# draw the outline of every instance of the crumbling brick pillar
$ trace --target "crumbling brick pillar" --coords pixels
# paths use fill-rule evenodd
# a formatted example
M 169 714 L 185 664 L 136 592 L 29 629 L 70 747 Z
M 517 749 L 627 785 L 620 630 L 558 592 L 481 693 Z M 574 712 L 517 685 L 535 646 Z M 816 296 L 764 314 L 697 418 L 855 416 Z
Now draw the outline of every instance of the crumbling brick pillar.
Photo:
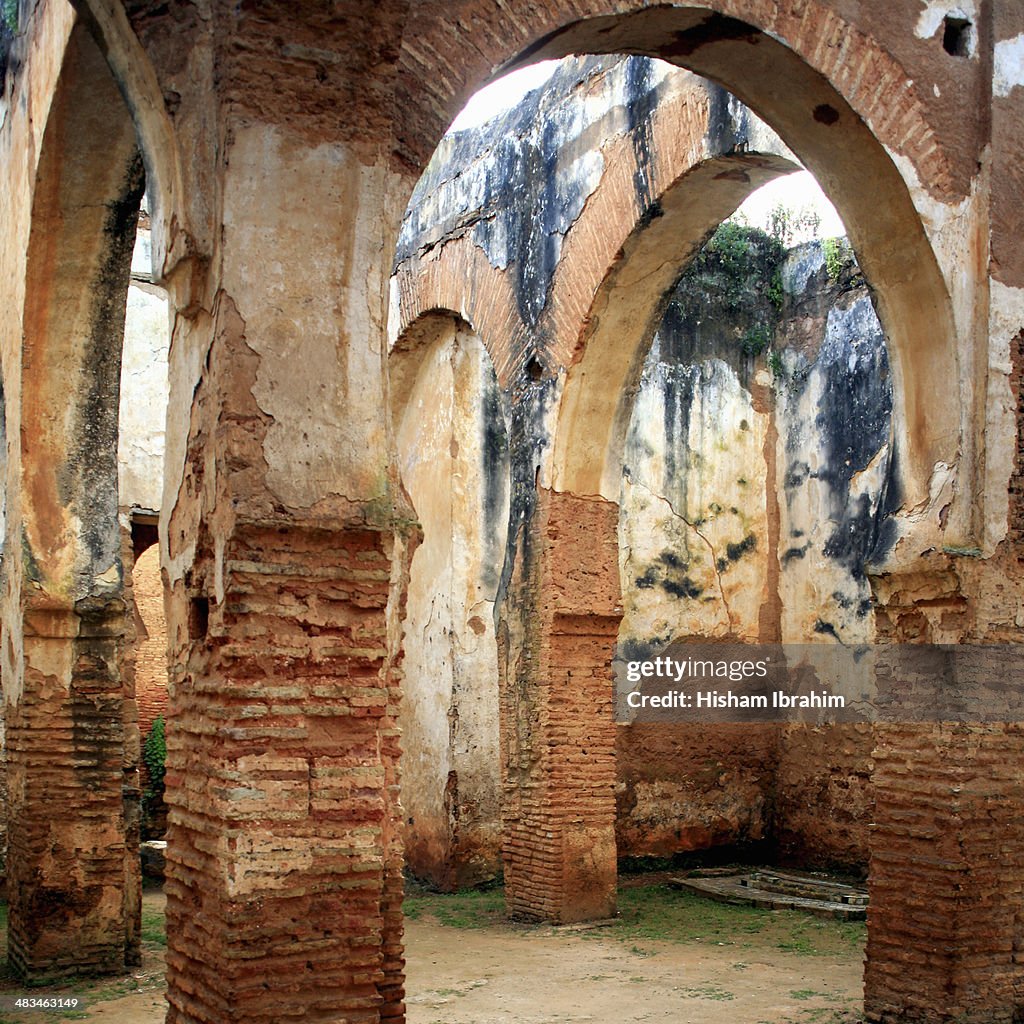
M 124 602 L 119 598 L 80 602 L 77 608 L 30 609 L 24 616 L 24 676 L 20 692 L 7 694 L 7 747 L 9 782 L 9 960 L 19 976 L 38 981 L 79 973 L 119 972 L 138 960 L 138 898 L 126 890 L 138 884 L 137 847 L 130 849 L 132 775 L 138 767 L 125 758 L 125 692 L 119 669 L 119 650 L 125 630 Z
M 879 725 L 874 774 L 876 809 L 871 845 L 870 899 L 865 985 L 865 1016 L 875 1024 L 1011 1024 L 1022 1019 L 1024 996 L 1024 821 L 1019 810 L 1024 805 L 1024 728 L 1019 724 Z
M 522 641 L 506 650 L 507 668 L 501 698 L 506 900 L 511 914 L 562 923 L 613 916 L 616 904 L 615 785 L 615 731 L 612 662 L 621 616 L 617 547 L 618 507 L 614 503 L 541 489 L 533 518 L 518 612 Z
M 397 822 L 398 742 L 398 685 L 387 664 L 387 607 L 391 590 L 394 535 L 378 529 L 237 527 L 224 554 L 224 592 L 221 600 L 190 597 L 185 674 L 174 682 L 168 732 L 167 798 L 170 809 L 167 873 L 171 1022 L 278 1022 L 288 1019 L 364 1022 L 401 1018 L 402 1007 L 401 860 Z

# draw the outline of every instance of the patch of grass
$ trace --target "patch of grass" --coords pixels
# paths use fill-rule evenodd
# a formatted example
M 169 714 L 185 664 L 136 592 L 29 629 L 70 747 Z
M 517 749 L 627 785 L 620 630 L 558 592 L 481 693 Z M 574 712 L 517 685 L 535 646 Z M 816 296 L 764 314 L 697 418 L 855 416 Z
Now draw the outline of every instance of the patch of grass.
M 165 948 L 167 946 L 165 916 L 162 912 L 152 911 L 143 908 L 141 918 L 141 941 Z
M 805 1021 L 812 1021 L 816 1024 L 862 1024 L 862 1016 L 854 1010 L 840 1010 L 824 1008 L 802 1010 L 801 1015 Z
M 444 926 L 462 929 L 477 929 L 503 923 L 506 919 L 503 890 L 496 888 L 484 890 L 475 890 L 450 894 L 442 894 L 421 892 L 407 894 L 403 904 L 405 915 L 409 920 L 417 920 L 425 916 L 433 917 Z
M 678 943 L 703 943 L 747 947 L 755 945 L 769 946 L 803 955 L 829 955 L 860 952 L 867 936 L 864 922 L 844 922 L 810 917 L 798 912 L 716 903 L 691 893 L 672 890 L 658 884 L 624 889 L 619 892 L 619 918 L 614 925 L 601 932 L 631 943 L 641 940 L 654 940 Z
M 608 931 L 622 939 L 651 939 L 673 942 L 719 941 L 731 944 L 738 938 L 758 934 L 768 922 L 766 914 L 754 908 L 715 903 L 689 893 L 672 891 L 659 884 L 622 890 L 619 895 L 619 920 Z

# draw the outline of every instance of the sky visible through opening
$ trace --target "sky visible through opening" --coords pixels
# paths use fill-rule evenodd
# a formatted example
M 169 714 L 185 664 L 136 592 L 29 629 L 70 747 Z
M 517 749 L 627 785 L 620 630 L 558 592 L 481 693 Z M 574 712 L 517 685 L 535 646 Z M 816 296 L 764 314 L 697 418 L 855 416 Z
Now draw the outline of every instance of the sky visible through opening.
M 811 237 L 832 237 L 845 235 L 845 228 L 840 217 L 810 172 L 800 171 L 772 181 L 750 195 L 732 216 L 762 229 L 768 229 L 770 212 L 779 205 L 795 213 L 810 211 L 818 216 L 818 226 L 813 235 L 797 232 L 794 242 L 806 241 Z M 556 70 L 559 60 L 549 60 L 525 67 L 495 80 L 478 91 L 469 101 L 451 125 L 450 131 L 457 131 L 478 126 L 515 106 L 528 92 L 543 85 Z

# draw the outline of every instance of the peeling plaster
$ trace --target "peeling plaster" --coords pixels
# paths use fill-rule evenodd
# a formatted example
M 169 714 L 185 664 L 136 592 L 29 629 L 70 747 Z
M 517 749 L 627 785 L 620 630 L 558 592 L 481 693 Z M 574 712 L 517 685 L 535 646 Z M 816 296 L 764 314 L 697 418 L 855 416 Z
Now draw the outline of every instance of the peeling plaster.
M 989 377 L 985 426 L 986 444 L 985 485 L 986 496 L 983 541 L 983 553 L 990 554 L 1007 533 L 1009 516 L 1009 482 L 1013 473 L 1016 454 L 1017 406 L 1010 383 L 1012 373 L 1011 342 L 1024 328 L 1024 289 L 1007 286 L 993 278 L 990 283 L 990 312 L 988 362 Z
M 970 193 L 958 203 L 944 203 L 933 198 L 923 186 L 911 160 L 893 151 L 888 151 L 906 183 L 950 292 L 958 337 L 968 336 L 973 328 L 974 304 L 977 293 L 977 278 L 971 271 L 976 264 L 969 257 L 975 246 L 977 225 L 985 220 L 981 215 L 988 201 L 982 175 L 974 176 Z
M 1009 96 L 1013 89 L 1024 84 L 1024 32 L 1015 37 L 997 42 L 994 49 L 993 90 L 994 95 L 1000 97 Z
M 974 24 L 977 18 L 977 13 L 975 0 L 962 0 L 956 3 L 951 3 L 947 0 L 927 0 L 925 8 L 920 14 L 914 30 L 918 38 L 929 39 L 936 35 L 942 26 L 945 18 L 950 17 L 967 20 Z
M 387 456 L 381 354 L 376 340 L 385 336 L 386 205 L 390 182 L 387 169 L 365 166 L 354 154 L 335 144 L 301 148 L 272 126 L 256 125 L 235 128 L 224 200 L 225 251 L 245 255 L 225 264 L 223 282 L 246 325 L 245 342 L 260 358 L 253 395 L 262 411 L 272 418 L 263 444 L 268 487 L 287 508 L 308 508 L 328 495 L 342 495 L 353 501 L 371 500 L 384 494 Z M 330 211 L 349 210 L 347 217 L 335 218 Z M 268 193 L 279 197 L 278 203 L 266 203 Z M 297 279 L 293 269 L 299 265 L 305 273 Z

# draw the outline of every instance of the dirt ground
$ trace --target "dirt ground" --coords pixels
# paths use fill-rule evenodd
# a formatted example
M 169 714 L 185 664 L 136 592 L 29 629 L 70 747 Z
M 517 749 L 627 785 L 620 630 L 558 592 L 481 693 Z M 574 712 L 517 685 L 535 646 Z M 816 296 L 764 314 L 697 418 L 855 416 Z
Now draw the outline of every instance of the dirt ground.
M 630 1024 L 644 1022 L 708 1024 L 852 1024 L 859 1019 L 863 936 L 846 926 L 820 922 L 787 913 L 687 904 L 681 917 L 674 897 L 649 887 L 626 903 L 620 922 L 611 927 L 572 930 L 512 924 L 501 917 L 500 894 L 465 897 L 425 896 L 407 903 L 407 1024 Z M 153 936 L 163 911 L 163 895 L 152 889 L 144 895 L 144 964 L 131 977 L 88 984 L 81 992 L 87 1009 L 75 1015 L 0 1012 L 0 1024 L 50 1024 L 55 1021 L 82 1020 L 112 1024 L 162 1024 L 164 1016 L 162 949 Z M 2 996 L 17 989 L 9 979 L 0 986 Z

